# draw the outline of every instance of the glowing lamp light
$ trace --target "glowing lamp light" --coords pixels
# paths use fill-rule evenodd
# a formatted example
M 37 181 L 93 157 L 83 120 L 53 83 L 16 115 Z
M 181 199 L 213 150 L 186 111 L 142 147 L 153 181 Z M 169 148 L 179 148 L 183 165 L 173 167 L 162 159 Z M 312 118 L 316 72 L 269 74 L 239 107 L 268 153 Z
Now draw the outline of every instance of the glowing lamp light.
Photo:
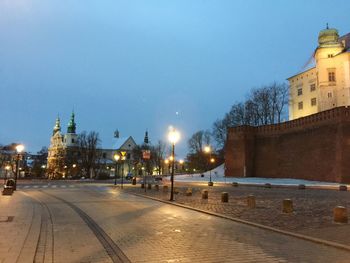
M 205 154 L 206 153 L 210 153 L 211 151 L 211 150 L 210 146 L 205 146 L 204 149 Z
M 182 164 L 184 163 L 184 160 L 180 159 L 182 160 L 179 160 L 179 163 Z
M 16 150 L 18 154 L 19 153 L 23 152 L 24 148 L 24 145 L 20 144 L 16 146 Z
M 11 166 L 7 165 L 6 167 L 5 165 L 5 168 L 7 171 L 10 170 Z
M 212 157 L 210 160 L 211 163 L 214 163 L 215 161 L 214 157 L 213 159 Z
M 113 154 L 115 155 L 113 156 L 115 161 L 119 161 L 120 157 L 120 155 L 116 153 L 117 154 Z
M 168 134 L 168 139 L 172 144 L 176 144 L 180 139 L 180 133 L 172 127 L 170 127 L 170 130 Z

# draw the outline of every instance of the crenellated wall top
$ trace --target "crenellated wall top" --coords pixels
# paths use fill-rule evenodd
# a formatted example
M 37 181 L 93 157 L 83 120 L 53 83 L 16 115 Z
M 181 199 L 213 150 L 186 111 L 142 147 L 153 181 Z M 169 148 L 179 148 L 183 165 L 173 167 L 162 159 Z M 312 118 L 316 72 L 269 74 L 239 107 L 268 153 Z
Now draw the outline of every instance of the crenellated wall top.
M 343 121 L 350 121 L 350 107 L 339 107 L 300 118 L 294 120 L 272 125 L 252 126 L 246 125 L 234 127 L 230 127 L 228 131 L 228 135 L 231 133 L 245 133 L 264 134 L 266 135 L 271 134 L 290 132 L 304 129 L 336 123 Z

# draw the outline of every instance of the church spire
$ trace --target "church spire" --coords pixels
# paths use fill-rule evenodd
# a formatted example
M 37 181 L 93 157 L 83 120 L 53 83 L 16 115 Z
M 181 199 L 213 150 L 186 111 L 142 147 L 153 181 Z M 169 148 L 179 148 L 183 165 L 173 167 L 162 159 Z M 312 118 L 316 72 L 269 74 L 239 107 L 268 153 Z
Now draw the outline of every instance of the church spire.
M 148 132 L 146 129 L 144 140 L 144 143 L 147 145 L 149 143 Z
M 67 133 L 76 133 L 76 129 L 75 116 L 74 111 L 72 111 L 70 122 L 68 124 Z
M 53 136 L 56 132 L 61 131 L 60 123 L 60 119 L 59 116 L 57 116 L 54 128 L 53 129 Z

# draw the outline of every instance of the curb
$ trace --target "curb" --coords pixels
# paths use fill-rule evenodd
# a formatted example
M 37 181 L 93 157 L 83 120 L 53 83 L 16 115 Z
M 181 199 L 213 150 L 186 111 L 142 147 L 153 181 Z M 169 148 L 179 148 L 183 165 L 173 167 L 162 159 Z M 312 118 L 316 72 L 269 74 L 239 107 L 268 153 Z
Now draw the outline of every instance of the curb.
M 248 221 L 237 218 L 231 217 L 221 214 L 192 207 L 185 205 L 153 197 L 140 194 L 127 192 L 127 193 L 132 194 L 139 197 L 146 198 L 156 201 L 176 206 L 194 211 L 218 217 L 240 223 L 266 230 L 272 231 L 281 234 L 297 238 L 316 243 L 348 251 L 350 251 L 350 246 L 345 245 L 335 242 L 317 238 L 312 237 L 288 231 L 283 230 Z

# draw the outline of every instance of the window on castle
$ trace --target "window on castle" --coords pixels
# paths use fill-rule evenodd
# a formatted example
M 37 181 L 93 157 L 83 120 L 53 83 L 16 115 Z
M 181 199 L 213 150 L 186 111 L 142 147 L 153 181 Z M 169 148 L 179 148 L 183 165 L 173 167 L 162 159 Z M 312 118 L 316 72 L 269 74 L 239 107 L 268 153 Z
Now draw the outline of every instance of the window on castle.
M 75 143 L 75 141 L 72 137 L 71 142 L 71 143 Z
M 335 72 L 334 71 L 330 71 L 329 73 L 328 71 L 328 78 L 329 82 L 335 82 L 336 81 Z
M 332 54 L 328 54 L 328 58 L 332 58 L 334 56 Z
M 299 88 L 297 91 L 297 95 L 299 96 L 302 95 L 302 88 Z
M 311 84 L 310 87 L 310 91 L 312 92 L 316 90 L 316 84 Z
M 301 110 L 303 109 L 303 102 L 299 102 L 298 105 L 298 109 Z
M 332 98 L 332 92 L 328 92 L 328 98 Z
M 316 98 L 312 98 L 311 101 L 311 106 L 316 106 Z
M 104 153 L 102 154 L 103 158 L 106 158 L 106 153 Z

